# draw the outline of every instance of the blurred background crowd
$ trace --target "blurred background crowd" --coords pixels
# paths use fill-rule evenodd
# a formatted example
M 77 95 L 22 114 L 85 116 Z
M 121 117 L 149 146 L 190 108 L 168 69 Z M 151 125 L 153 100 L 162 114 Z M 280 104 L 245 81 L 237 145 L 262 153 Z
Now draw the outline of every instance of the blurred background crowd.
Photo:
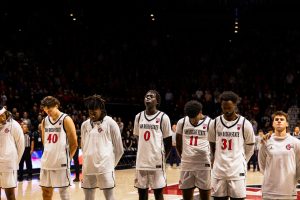
M 134 152 L 136 148 L 136 141 L 132 135 L 134 115 L 144 109 L 143 96 L 148 89 L 155 89 L 160 92 L 162 99 L 161 109 L 169 115 L 173 124 L 183 115 L 183 106 L 188 100 L 197 99 L 204 105 L 203 113 L 213 118 L 221 113 L 218 97 L 223 90 L 234 90 L 241 98 L 238 111 L 250 120 L 256 133 L 261 129 L 266 133 L 271 129 L 271 114 L 276 110 L 282 110 L 288 113 L 291 133 L 299 123 L 300 61 L 300 30 L 298 4 L 291 1 L 262 1 L 256 0 L 234 1 L 208 1 L 204 0 L 174 1 L 158 1 L 152 0 L 124 2 L 115 1 L 103 2 L 98 5 L 77 0 L 60 2 L 59 6 L 54 2 L 29 6 L 24 2 L 1 2 L 0 11 L 1 36 L 0 41 L 0 86 L 1 104 L 7 106 L 17 121 L 27 123 L 31 132 L 34 136 L 37 149 L 42 148 L 38 126 L 44 116 L 40 109 L 40 102 L 43 97 L 49 95 L 57 97 L 61 102 L 61 110 L 69 114 L 73 119 L 79 132 L 81 124 L 88 116 L 82 102 L 83 98 L 96 93 L 102 95 L 106 101 L 108 115 L 112 116 L 119 124 L 126 150 Z

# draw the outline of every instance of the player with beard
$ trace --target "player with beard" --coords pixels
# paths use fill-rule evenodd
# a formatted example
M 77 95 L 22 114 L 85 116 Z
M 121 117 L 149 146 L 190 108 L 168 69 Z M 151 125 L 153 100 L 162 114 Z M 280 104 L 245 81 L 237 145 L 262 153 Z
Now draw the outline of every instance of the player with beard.
M 213 159 L 212 180 L 212 196 L 217 200 L 233 199 L 244 199 L 246 196 L 246 183 L 247 163 L 252 155 L 254 150 L 255 137 L 252 125 L 246 118 L 237 113 L 237 105 L 239 101 L 239 96 L 231 91 L 224 91 L 220 96 L 221 107 L 223 114 L 215 118 L 210 124 L 208 137 L 211 147 Z
M 21 158 L 23 154 L 25 147 L 24 136 L 23 132 L 19 123 L 13 119 L 11 113 L 7 111 L 5 107 L 0 106 L 0 199 L 1 197 L 1 189 L 3 188 L 6 194 L 7 200 L 16 200 L 14 191 L 17 186 L 17 172 Z
M 167 185 L 166 178 L 166 174 L 165 165 L 166 163 L 165 156 L 171 148 L 172 143 L 171 132 L 171 125 L 169 117 L 163 112 L 157 109 L 160 104 L 160 97 L 159 93 L 155 90 L 150 90 L 145 94 L 144 102 L 146 109 L 136 115 L 134 123 L 134 129 L 133 134 L 138 137 L 138 147 L 136 163 L 136 170 L 135 187 L 138 188 L 139 200 L 148 200 L 148 188 L 151 187 L 154 191 L 154 195 L 156 200 L 163 200 L 163 188 Z M 166 147 L 163 147 L 165 143 Z

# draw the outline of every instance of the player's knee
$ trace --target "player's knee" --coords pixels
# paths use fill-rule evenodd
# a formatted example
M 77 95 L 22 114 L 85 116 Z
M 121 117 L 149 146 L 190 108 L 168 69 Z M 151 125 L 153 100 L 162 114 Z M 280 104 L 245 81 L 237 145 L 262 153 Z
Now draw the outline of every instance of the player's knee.
M 12 188 L 8 188 L 10 189 L 5 189 L 5 193 L 8 200 L 15 200 L 16 199 L 15 196 L 14 189 Z
M 42 191 L 43 199 L 46 200 L 51 200 L 53 195 L 53 189 L 51 188 L 44 188 L 43 186 Z

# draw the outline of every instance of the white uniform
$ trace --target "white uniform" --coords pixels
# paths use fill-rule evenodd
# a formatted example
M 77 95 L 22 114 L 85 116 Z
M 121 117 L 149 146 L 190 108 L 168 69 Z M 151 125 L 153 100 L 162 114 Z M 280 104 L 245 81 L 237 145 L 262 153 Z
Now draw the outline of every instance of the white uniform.
M 64 119 L 67 115 L 63 113 L 62 113 L 58 119 L 54 122 L 51 122 L 49 116 L 47 116 L 44 120 L 44 131 L 45 129 L 44 136 L 44 149 L 43 154 L 41 160 L 41 169 L 52 170 L 70 169 L 70 164 L 69 147 L 67 139 L 67 135 L 64 128 Z
M 23 132 L 19 123 L 12 119 L 9 119 L 6 123 L 0 130 L 0 188 L 11 188 L 17 186 L 17 172 L 21 158 L 23 154 L 25 148 L 24 144 L 24 136 Z
M 262 192 L 263 198 L 270 199 L 297 199 L 297 190 L 296 192 L 297 181 L 300 177 L 300 141 L 292 136 L 288 134 L 285 138 L 277 138 L 273 134 L 266 144 L 262 144 L 259 153 L 259 163 L 260 169 L 264 176 L 262 187 Z
M 44 149 L 43 154 L 41 160 L 40 185 L 44 187 L 65 187 L 69 186 L 73 183 L 70 178 L 70 162 L 69 145 L 66 132 L 64 126 L 64 120 L 67 115 L 62 112 L 58 119 L 54 122 L 52 122 L 48 115 L 44 120 Z
M 191 124 L 188 117 L 183 118 L 178 121 L 176 133 L 182 135 L 182 139 L 183 143 L 181 159 L 181 167 L 182 171 L 189 171 L 206 170 L 210 170 L 210 147 L 209 143 L 207 139 L 208 135 L 208 130 L 209 124 L 211 120 L 207 115 L 204 119 L 199 121 L 197 127 Z
M 81 128 L 81 144 L 83 156 L 83 177 L 82 188 L 93 188 L 98 187 L 101 189 L 114 187 L 114 168 L 118 163 L 122 156 L 124 152 L 123 147 L 120 130 L 116 122 L 109 116 L 105 116 L 101 122 L 93 122 L 89 119 L 82 123 Z M 98 182 L 96 177 L 88 175 L 99 175 L 102 174 L 102 179 L 106 177 L 111 180 L 106 180 L 113 183 L 107 184 Z
M 246 198 L 246 184 L 247 162 L 246 158 L 245 149 L 246 144 L 255 144 L 255 137 L 252 125 L 247 119 L 239 115 L 237 119 L 233 121 L 226 121 L 222 114 L 213 120 L 210 125 L 208 138 L 209 142 L 215 143 L 215 147 L 214 162 L 212 172 L 212 196 L 218 197 L 229 196 L 233 198 Z M 237 191 L 236 188 L 241 188 Z
M 163 139 L 171 136 L 171 126 L 169 117 L 163 112 L 159 111 L 153 115 L 146 115 L 145 111 L 143 111 L 135 116 L 134 129 L 133 134 L 139 137 L 138 143 L 138 147 L 136 163 L 136 168 L 137 170 L 135 182 L 135 187 L 140 188 L 148 188 L 149 186 L 153 189 L 161 188 L 166 186 L 165 159 L 165 155 L 164 144 Z
M 210 147 L 209 143 L 207 139 L 208 135 L 208 130 L 211 119 L 207 115 L 204 119 L 200 120 L 196 126 L 190 123 L 189 117 L 182 118 L 178 121 L 176 133 L 181 135 L 183 144 L 182 148 L 181 163 L 181 168 L 182 168 L 180 177 L 179 186 L 180 189 L 188 189 L 192 188 L 197 187 L 204 190 L 209 190 L 211 186 L 211 172 Z
M 138 145 L 138 150 L 137 154 L 136 167 L 137 170 L 162 170 L 165 166 L 165 153 L 163 139 L 171 136 L 171 129 L 170 120 L 168 116 L 163 112 L 159 111 L 153 115 L 146 115 L 144 111 L 135 116 L 134 130 L 133 134 L 139 136 Z
M 251 123 L 247 119 L 240 115 L 235 121 L 229 121 L 225 120 L 223 116 L 218 116 L 210 125 L 208 140 L 211 142 L 215 142 L 216 146 L 213 169 L 212 173 L 213 177 L 218 179 L 237 180 L 245 179 L 246 174 L 247 170 L 247 165 L 244 147 L 246 143 L 247 144 L 255 144 L 255 137 L 253 129 Z

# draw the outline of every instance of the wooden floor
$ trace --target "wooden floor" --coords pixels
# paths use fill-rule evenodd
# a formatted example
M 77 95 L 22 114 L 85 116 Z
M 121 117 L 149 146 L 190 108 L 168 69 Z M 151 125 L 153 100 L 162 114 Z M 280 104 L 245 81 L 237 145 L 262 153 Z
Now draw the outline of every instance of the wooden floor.
M 134 182 L 135 169 L 127 169 L 123 170 L 116 170 L 116 183 L 115 192 L 116 200 L 137 200 L 138 196 L 137 191 L 133 184 Z M 39 186 L 39 182 L 36 178 L 31 181 L 27 181 L 19 182 L 16 191 L 17 200 L 42 200 L 41 192 L 41 188 Z M 180 192 L 177 188 L 177 185 L 179 178 L 180 169 L 168 167 L 167 170 L 168 187 L 165 191 L 165 200 L 180 200 L 181 198 Z M 74 183 L 74 185 L 70 187 L 71 193 L 71 200 L 84 200 L 84 195 L 80 183 Z M 249 172 L 247 178 L 247 185 L 261 185 L 262 181 L 262 175 L 258 172 Z M 247 193 L 247 199 L 260 199 L 260 190 L 254 189 L 256 190 L 249 190 Z M 104 200 L 104 196 L 100 190 L 97 190 L 96 195 L 96 200 Z M 60 200 L 57 190 L 55 190 L 53 200 Z M 6 199 L 6 198 L 2 189 L 1 196 L 1 200 Z M 153 194 L 151 192 L 148 200 L 154 200 Z

